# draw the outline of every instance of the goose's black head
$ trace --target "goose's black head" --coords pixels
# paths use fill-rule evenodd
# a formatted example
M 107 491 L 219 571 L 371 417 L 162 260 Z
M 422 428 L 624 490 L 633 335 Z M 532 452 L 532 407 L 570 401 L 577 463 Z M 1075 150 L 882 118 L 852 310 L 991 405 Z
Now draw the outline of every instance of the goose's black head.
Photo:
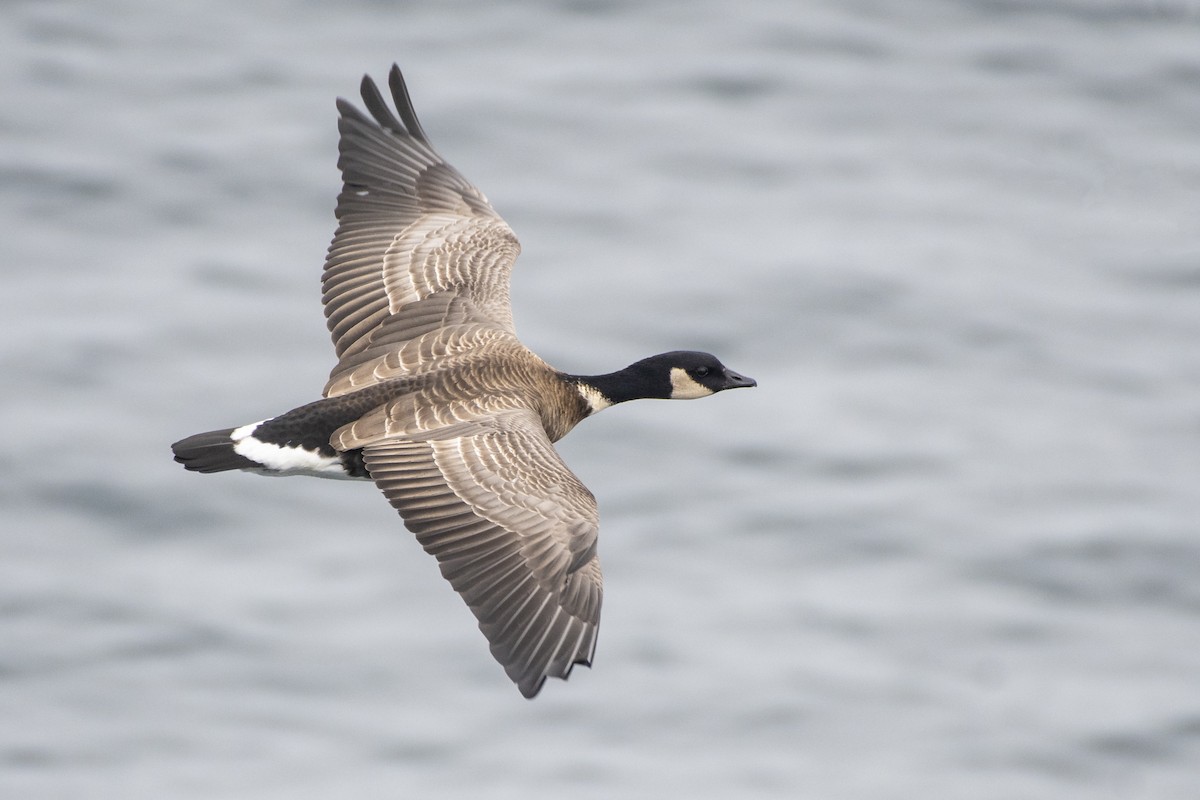
M 619 371 L 605 375 L 581 377 L 577 379 L 600 392 L 608 403 L 618 403 L 634 399 L 652 398 L 663 399 L 693 399 L 707 396 L 727 389 L 757 386 L 756 381 L 726 368 L 714 355 L 695 351 L 673 351 L 643 359 Z

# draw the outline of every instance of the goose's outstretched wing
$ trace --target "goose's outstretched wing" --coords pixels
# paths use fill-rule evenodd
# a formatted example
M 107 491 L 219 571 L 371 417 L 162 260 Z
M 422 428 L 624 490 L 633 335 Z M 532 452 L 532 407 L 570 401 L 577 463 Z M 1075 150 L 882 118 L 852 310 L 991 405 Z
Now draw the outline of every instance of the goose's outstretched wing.
M 590 664 L 596 640 L 602 596 L 602 579 L 596 549 L 598 514 L 594 497 L 559 458 L 534 411 L 514 409 L 432 430 L 379 439 L 363 445 L 355 432 L 375 426 L 351 424 L 334 436 L 336 447 L 363 446 L 363 459 L 374 480 L 428 553 L 436 556 L 442 572 L 474 613 L 495 657 L 526 698 L 535 696 L 547 677 L 566 678 L 575 664 Z
M 399 68 L 393 65 L 388 83 L 399 117 L 394 114 L 370 77 L 364 77 L 360 90 L 370 118 L 344 99 L 339 99 L 339 165 L 344 181 L 335 211 L 339 224 L 329 249 L 323 275 L 323 305 L 338 358 L 325 389 L 325 396 L 336 396 L 363 386 L 343 379 L 379 356 L 383 346 L 396 346 L 416 335 L 430 335 L 441 324 L 472 323 L 513 331 L 508 280 L 520 247 L 514 233 L 492 208 L 485 196 L 435 152 L 419 124 Z M 441 298 L 440 306 L 453 309 L 453 317 L 432 320 L 429 313 L 401 313 L 435 294 Z

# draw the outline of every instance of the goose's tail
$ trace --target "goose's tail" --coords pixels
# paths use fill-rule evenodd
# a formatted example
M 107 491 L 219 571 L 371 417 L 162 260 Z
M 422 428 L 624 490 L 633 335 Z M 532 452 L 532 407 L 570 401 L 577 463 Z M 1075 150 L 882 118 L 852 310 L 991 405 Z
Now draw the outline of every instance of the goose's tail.
M 234 448 L 235 444 L 232 435 L 236 429 L 230 428 L 192 435 L 173 444 L 174 459 L 188 470 L 206 473 L 245 469 L 262 469 L 262 465 L 236 452 Z

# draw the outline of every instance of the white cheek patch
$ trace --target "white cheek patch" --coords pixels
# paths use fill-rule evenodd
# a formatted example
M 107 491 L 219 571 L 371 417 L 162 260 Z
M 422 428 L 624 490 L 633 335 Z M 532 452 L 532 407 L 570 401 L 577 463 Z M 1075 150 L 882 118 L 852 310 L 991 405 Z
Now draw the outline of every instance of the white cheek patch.
M 695 399 L 708 396 L 714 393 L 711 389 L 699 383 L 689 376 L 685 369 L 678 367 L 673 367 L 670 372 L 672 390 L 670 399 Z
M 261 475 L 303 475 L 328 478 L 353 479 L 346 471 L 339 457 L 327 457 L 318 452 L 300 447 L 288 447 L 261 441 L 253 437 L 253 433 L 264 421 L 235 428 L 230 437 L 234 443 L 233 448 L 236 453 L 262 466 Z

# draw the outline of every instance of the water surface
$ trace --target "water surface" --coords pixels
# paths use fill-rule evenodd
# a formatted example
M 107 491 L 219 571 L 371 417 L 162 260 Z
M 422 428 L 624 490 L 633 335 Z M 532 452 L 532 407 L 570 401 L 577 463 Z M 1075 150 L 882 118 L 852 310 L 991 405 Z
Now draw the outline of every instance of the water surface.
M 1200 16 L 1189 2 L 812 2 L 343 4 L 214 2 L 186 10 L 147 1 L 9 3 L 0 22 L 0 200 L 5 442 L 0 458 L 0 795 L 19 798 L 758 797 L 1193 798 L 1200 778 L 1200 138 Z M 492 661 L 470 615 L 371 485 L 187 474 L 170 461 L 168 443 L 196 431 L 252 421 L 315 398 L 332 363 L 317 286 L 337 188 L 334 96 L 354 97 L 363 71 L 382 76 L 394 60 L 404 66 L 424 126 L 443 153 L 485 191 L 524 242 L 513 289 L 517 325 L 526 343 L 564 370 L 603 372 L 662 349 L 709 348 L 761 387 L 692 404 L 641 403 L 607 412 L 560 443 L 566 459 L 601 499 L 607 594 L 596 665 L 524 702 Z

